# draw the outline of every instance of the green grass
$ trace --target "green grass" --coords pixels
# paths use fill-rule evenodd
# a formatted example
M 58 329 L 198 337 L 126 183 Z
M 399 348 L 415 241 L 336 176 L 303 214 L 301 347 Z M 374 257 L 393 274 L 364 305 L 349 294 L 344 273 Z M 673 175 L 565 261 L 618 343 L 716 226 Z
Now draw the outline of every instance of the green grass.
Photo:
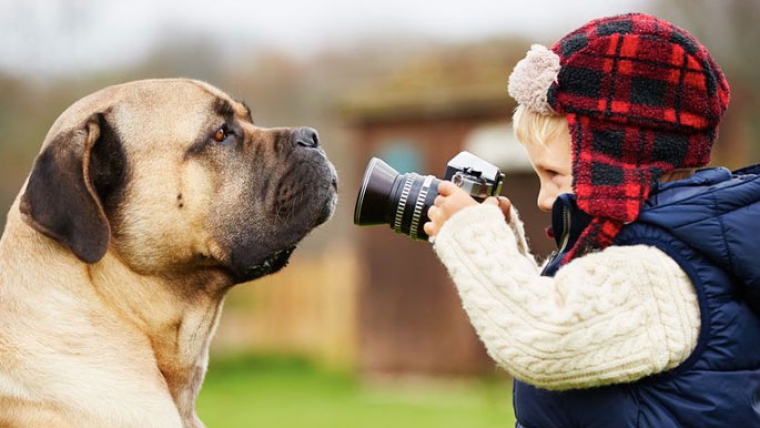
M 411 385 L 367 386 L 354 376 L 321 370 L 302 360 L 246 357 L 221 360 L 213 358 L 197 406 L 199 415 L 209 428 L 251 428 L 255 427 L 278 428 L 378 428 L 382 427 L 447 428 L 505 428 L 514 426 L 509 382 L 503 379 L 477 380 L 453 383 L 427 382 Z

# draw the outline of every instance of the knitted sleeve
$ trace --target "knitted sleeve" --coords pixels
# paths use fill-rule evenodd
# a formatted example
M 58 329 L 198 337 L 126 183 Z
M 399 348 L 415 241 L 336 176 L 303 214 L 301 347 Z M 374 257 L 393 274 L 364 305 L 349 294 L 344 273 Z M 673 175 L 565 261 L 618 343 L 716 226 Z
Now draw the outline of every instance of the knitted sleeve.
M 435 251 L 447 269 L 457 288 L 468 316 L 491 357 L 517 379 L 538 387 L 557 390 L 581 388 L 628 382 L 675 367 L 686 359 L 697 344 L 700 320 L 696 292 L 687 276 L 675 261 L 657 248 L 646 246 L 610 247 L 577 259 L 560 269 L 554 278 L 540 276 L 538 266 L 527 250 L 521 225 L 514 212 L 512 223 L 506 223 L 500 210 L 496 206 L 480 205 L 463 209 L 449 219 L 436 237 Z

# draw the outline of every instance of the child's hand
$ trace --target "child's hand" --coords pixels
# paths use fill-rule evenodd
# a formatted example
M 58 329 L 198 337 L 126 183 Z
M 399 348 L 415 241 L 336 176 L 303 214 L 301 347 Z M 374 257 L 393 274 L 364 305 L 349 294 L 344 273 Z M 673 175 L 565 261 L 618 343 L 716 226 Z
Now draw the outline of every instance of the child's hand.
M 457 212 L 466 207 L 478 204 L 469 194 L 449 181 L 441 181 L 438 187 L 438 195 L 434 201 L 434 205 L 429 208 L 427 215 L 430 221 L 424 224 L 424 231 L 428 236 L 433 237 L 440 231 L 446 221 Z M 508 220 L 511 206 L 510 201 L 504 197 L 489 197 L 483 203 L 499 206 Z
M 504 215 L 506 221 L 509 221 L 510 217 L 511 209 L 511 201 L 507 198 L 503 196 L 496 197 L 490 197 L 485 200 L 484 203 L 490 203 L 499 207 Z

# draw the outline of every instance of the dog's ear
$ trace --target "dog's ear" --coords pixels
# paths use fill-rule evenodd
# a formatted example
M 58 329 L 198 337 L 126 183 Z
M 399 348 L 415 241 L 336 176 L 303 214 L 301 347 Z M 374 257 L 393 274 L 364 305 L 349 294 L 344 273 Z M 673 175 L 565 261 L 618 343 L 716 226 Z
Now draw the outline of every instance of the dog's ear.
M 20 204 L 20 209 L 26 222 L 35 229 L 66 246 L 84 263 L 95 263 L 103 257 L 110 243 L 111 229 L 104 207 L 104 199 L 110 196 L 123 179 L 125 166 L 123 154 L 119 139 L 102 114 L 96 112 L 78 127 L 60 133 L 54 137 L 36 159 Z

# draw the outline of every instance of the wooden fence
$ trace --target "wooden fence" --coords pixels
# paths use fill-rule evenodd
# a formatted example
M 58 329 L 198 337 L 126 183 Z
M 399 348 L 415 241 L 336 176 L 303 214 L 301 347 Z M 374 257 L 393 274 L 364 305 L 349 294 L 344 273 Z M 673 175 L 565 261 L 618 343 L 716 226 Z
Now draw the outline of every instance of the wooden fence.
M 333 367 L 352 368 L 357 364 L 357 295 L 359 266 L 356 253 L 351 245 L 344 243 L 331 244 L 318 254 L 301 253 L 297 251 L 287 267 L 274 275 L 249 283 L 236 286 L 227 298 L 221 321 L 212 345 L 212 353 L 246 352 L 251 351 L 280 354 L 297 354 L 311 358 Z

